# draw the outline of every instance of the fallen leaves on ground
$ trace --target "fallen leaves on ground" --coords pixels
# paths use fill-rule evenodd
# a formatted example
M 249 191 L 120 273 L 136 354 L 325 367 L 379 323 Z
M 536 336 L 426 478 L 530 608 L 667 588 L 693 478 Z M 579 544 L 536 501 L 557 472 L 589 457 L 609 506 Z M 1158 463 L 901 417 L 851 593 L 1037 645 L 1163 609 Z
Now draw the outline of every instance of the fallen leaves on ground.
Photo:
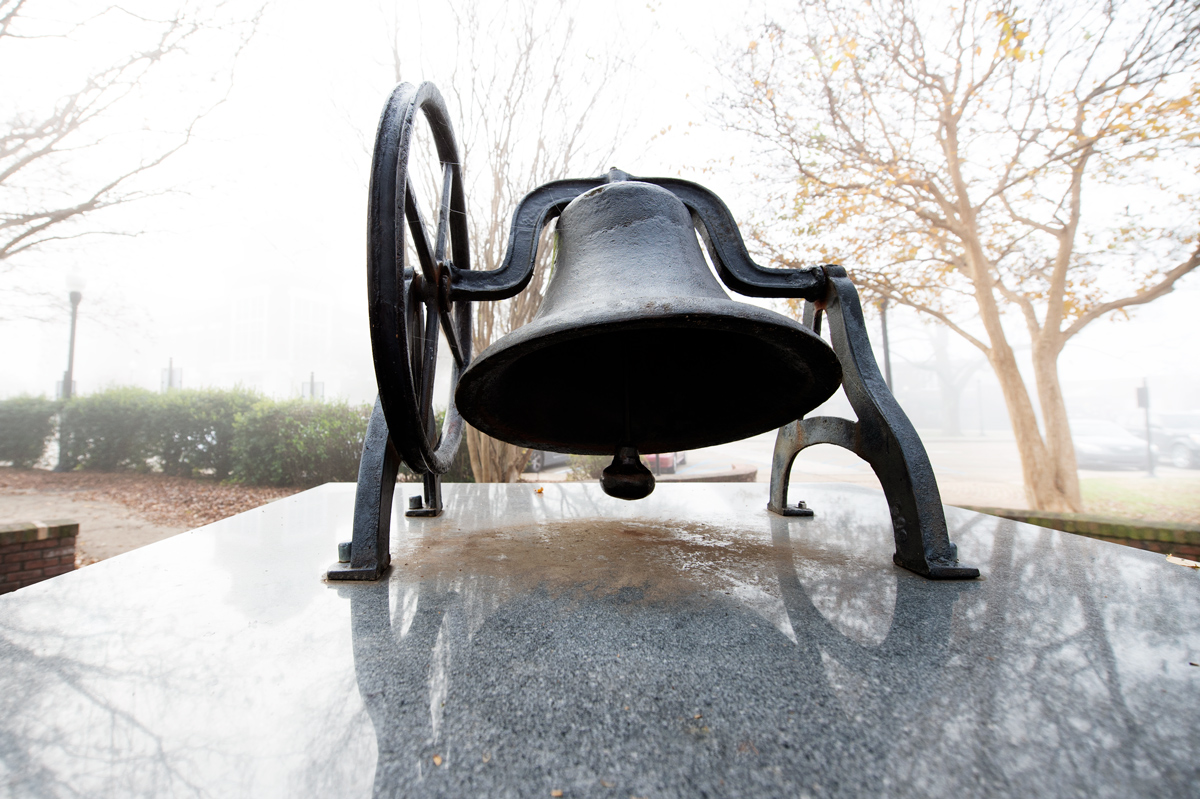
M 42 470 L 28 470 L 0 467 L 0 493 L 17 494 L 70 494 L 72 499 L 116 502 L 152 523 L 167 526 L 194 528 L 214 522 L 304 490 L 296 487 L 268 487 L 227 484 L 213 480 L 172 477 L 159 474 L 83 472 L 58 473 Z

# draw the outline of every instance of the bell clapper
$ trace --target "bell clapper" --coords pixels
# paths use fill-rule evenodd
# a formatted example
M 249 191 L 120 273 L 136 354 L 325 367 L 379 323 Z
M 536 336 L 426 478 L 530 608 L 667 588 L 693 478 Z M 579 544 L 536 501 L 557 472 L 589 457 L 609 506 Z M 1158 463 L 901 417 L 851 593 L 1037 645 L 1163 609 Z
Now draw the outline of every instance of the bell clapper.
M 623 445 L 618 447 L 611 464 L 603 470 L 600 481 L 604 492 L 613 497 L 629 500 L 642 499 L 654 491 L 655 481 L 654 476 L 642 463 L 636 446 Z M 632 441 L 632 430 L 630 400 L 630 383 L 628 369 L 628 359 L 626 359 L 622 377 L 624 414 L 624 441 Z
M 655 484 L 654 475 L 642 464 L 637 448 L 630 446 L 620 446 L 617 451 L 611 464 L 603 470 L 600 480 L 601 485 L 606 494 L 620 499 L 631 500 L 641 499 L 653 492 Z

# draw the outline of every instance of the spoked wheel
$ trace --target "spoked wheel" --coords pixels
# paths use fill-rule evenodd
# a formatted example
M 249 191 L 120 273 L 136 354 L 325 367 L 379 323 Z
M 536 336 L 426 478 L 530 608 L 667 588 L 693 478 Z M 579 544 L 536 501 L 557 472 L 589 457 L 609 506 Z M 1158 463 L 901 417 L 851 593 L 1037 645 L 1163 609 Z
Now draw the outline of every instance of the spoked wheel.
M 371 340 L 380 401 L 392 443 L 409 466 L 416 473 L 443 474 L 448 470 L 462 438 L 463 422 L 454 403 L 454 390 L 461 374 L 471 361 L 472 329 L 470 302 L 449 302 L 452 272 L 471 267 L 460 159 L 443 98 L 432 83 L 424 83 L 417 87 L 403 83 L 394 90 L 380 119 L 373 156 L 368 213 L 368 285 Z M 409 160 L 418 113 L 423 114 L 431 131 L 441 169 L 440 203 L 435 217 L 428 217 L 420 206 L 409 173 Z M 445 336 L 454 361 L 449 404 L 441 430 L 436 428 L 433 400 L 439 329 Z M 411 243 L 418 264 L 406 264 L 406 244 Z M 426 220 L 436 219 L 436 227 L 431 236 Z

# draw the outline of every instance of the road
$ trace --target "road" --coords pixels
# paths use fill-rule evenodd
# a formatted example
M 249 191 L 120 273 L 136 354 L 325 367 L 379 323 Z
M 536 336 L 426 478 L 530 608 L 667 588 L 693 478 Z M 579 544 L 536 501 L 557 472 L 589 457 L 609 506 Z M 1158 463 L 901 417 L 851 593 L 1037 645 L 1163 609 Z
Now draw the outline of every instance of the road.
M 943 501 L 949 504 L 1020 508 L 1026 505 L 1018 451 L 1013 437 L 1002 435 L 946 437 L 935 431 L 919 431 L 938 479 Z M 681 475 L 727 470 L 732 464 L 747 464 L 757 468 L 757 482 L 769 482 L 772 455 L 776 433 L 772 431 L 747 439 L 688 452 L 686 464 L 678 470 Z M 832 445 L 816 445 L 798 455 L 792 471 L 791 484 L 810 482 L 844 482 L 879 488 L 878 481 L 868 465 L 850 452 Z M 1141 478 L 1145 473 L 1080 470 L 1080 479 L 1126 475 L 1133 479 Z M 1197 470 L 1182 470 L 1160 465 L 1157 469 L 1158 476 L 1200 478 Z M 543 471 L 538 477 L 527 474 L 524 479 L 566 480 L 567 466 Z M 791 501 L 802 499 L 798 491 L 792 490 Z

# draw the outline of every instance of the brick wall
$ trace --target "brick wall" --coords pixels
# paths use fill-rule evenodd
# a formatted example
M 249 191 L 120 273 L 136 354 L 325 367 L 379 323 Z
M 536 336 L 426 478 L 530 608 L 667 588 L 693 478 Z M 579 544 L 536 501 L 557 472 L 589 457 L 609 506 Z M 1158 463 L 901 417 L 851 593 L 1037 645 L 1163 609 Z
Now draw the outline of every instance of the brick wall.
M 75 569 L 75 544 L 79 527 L 78 523 L 70 520 L 53 520 L 46 522 L 35 522 L 0 524 L 0 594 L 10 592 Z

